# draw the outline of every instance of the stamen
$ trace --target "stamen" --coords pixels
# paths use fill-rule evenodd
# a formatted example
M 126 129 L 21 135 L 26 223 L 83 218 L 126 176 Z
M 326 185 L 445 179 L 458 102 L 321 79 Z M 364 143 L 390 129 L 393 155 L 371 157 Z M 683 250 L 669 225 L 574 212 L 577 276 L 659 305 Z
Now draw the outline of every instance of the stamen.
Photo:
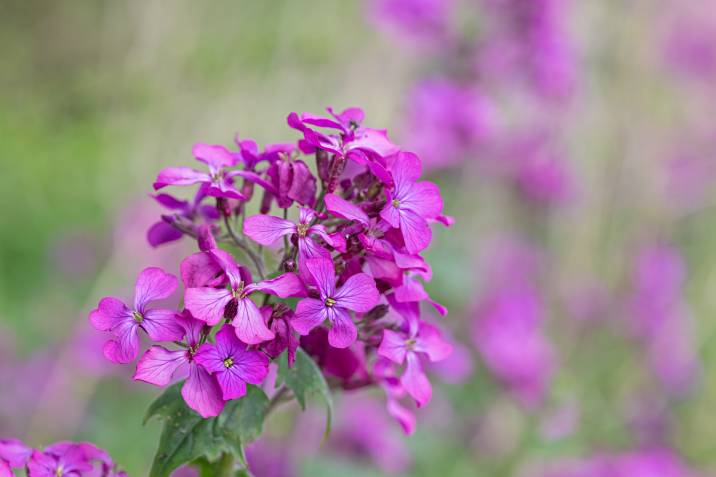
M 133 318 L 137 323 L 141 323 L 143 321 L 143 317 L 142 314 L 137 311 L 134 311 L 132 312 Z
M 234 363 L 233 359 L 230 357 L 228 358 L 226 358 L 223 362 L 224 365 L 227 369 L 232 367 Z
M 297 233 L 299 237 L 305 237 L 307 233 L 309 226 L 308 224 L 298 224 L 297 227 Z
M 328 307 L 333 307 L 336 303 L 336 301 L 332 298 L 326 298 L 325 301 L 325 305 Z
M 393 199 L 392 201 L 392 205 L 394 208 L 398 208 L 400 204 L 400 201 L 397 199 Z

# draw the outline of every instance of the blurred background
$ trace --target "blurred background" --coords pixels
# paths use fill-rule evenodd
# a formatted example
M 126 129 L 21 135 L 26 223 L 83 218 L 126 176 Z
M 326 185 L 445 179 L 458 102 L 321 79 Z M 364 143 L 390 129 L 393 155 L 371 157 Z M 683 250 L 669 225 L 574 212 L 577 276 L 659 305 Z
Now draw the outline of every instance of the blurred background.
M 366 126 L 389 129 L 393 141 L 421 154 L 428 177 L 440 185 L 455 226 L 439 230 L 428 255 L 435 272 L 427 290 L 451 310 L 444 323 L 460 344 L 450 359 L 431 370 L 437 384 L 432 404 L 419 411 L 417 434 L 406 438 L 384 410 L 383 398 L 372 393 L 338 397 L 338 424 L 330 442 L 320 448 L 321 416 L 287 409 L 273 417 L 264 438 L 249 450 L 257 476 L 347 475 L 586 477 L 716 476 L 716 292 L 716 219 L 713 189 L 716 169 L 716 4 L 711 0 L 608 0 L 592 2 L 561 0 L 216 0 L 66 1 L 3 0 L 0 21 L 0 433 L 41 445 L 63 438 L 90 439 L 107 449 L 131 475 L 145 475 L 154 452 L 160 425 L 141 426 L 142 413 L 158 391 L 128 379 L 133 370 L 106 363 L 99 352 L 104 338 L 90 328 L 86 315 L 104 294 L 131 295 L 135 274 L 147 265 L 159 265 L 174 273 L 191 244 L 182 242 L 152 250 L 144 236 L 161 211 L 148 194 L 157 171 L 166 165 L 190 165 L 193 142 L 232 144 L 236 134 L 263 143 L 298 139 L 285 123 L 287 113 L 359 106 L 366 110 Z

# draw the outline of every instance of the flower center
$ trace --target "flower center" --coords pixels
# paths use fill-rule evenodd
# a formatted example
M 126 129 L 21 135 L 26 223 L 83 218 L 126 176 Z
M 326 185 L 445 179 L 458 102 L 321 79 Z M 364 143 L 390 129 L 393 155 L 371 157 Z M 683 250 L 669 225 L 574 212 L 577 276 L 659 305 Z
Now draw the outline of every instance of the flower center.
M 335 299 L 329 297 L 325 299 L 325 305 L 328 307 L 332 307 L 336 304 L 336 300 L 333 300 Z
M 57 468 L 55 472 L 56 477 L 62 477 L 63 473 L 64 475 L 64 470 L 62 466 L 61 466 Z
M 306 237 L 309 226 L 308 224 L 298 224 L 297 227 L 297 233 L 299 237 Z
M 137 311 L 133 311 L 132 313 L 133 319 L 136 321 L 134 322 L 140 323 L 143 321 L 143 317 L 142 314 Z M 60 468 L 58 471 L 61 470 Z
M 398 208 L 400 205 L 400 201 L 396 198 L 392 200 L 392 205 L 394 208 Z
M 234 365 L 234 361 L 233 360 L 230 356 L 223 361 L 223 364 L 227 369 L 232 367 Z

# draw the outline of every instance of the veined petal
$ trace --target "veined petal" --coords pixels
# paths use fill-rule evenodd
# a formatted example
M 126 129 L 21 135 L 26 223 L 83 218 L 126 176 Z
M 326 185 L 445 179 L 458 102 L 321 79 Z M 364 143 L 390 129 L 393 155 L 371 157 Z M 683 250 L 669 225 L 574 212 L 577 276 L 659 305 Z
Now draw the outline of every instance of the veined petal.
M 304 224 L 308 224 L 314 220 L 316 216 L 316 214 L 314 210 L 308 207 L 299 207 L 299 223 Z
M 251 171 L 239 170 L 231 171 L 227 174 L 230 177 L 234 177 L 238 176 L 243 178 L 250 182 L 254 183 L 259 185 L 267 191 L 273 194 L 277 194 L 277 190 L 274 185 L 269 182 L 256 173 Z
M 237 338 L 233 327 L 227 324 L 222 326 L 216 336 L 215 345 L 217 355 L 222 362 L 227 357 L 233 356 L 234 354 L 242 352 L 246 349 L 246 345 Z
M 443 207 L 443 201 L 438 186 L 428 181 L 424 181 L 412 185 L 401 199 L 401 208 L 409 209 L 426 219 L 434 219 L 441 214 Z
M 215 375 L 220 388 L 221 388 L 223 399 L 228 400 L 237 399 L 245 395 L 247 390 L 245 382 L 231 370 L 234 368 L 227 369 L 226 367 Z
M 258 385 L 262 383 L 268 374 L 269 358 L 263 353 L 256 351 L 249 351 L 244 349 L 233 354 L 234 363 L 230 370 L 245 382 Z
M 89 318 L 94 328 L 100 331 L 109 331 L 118 326 L 123 321 L 132 319 L 132 312 L 122 301 L 114 297 L 105 297 L 100 300 L 97 308 L 90 313 Z
M 17 439 L 0 439 L 0 460 L 4 461 L 9 464 L 10 467 L 17 468 L 24 467 L 27 461 L 32 453 L 32 449 L 27 446 L 21 441 Z
M 188 406 L 205 418 L 216 416 L 220 414 L 224 406 L 224 401 L 222 397 L 222 392 L 216 380 L 204 369 L 196 363 L 191 363 L 189 370 L 189 375 L 182 389 L 181 393 Z
M 209 343 L 203 343 L 198 349 L 194 356 L 194 360 L 210 373 L 214 373 L 221 372 L 226 369 L 223 363 L 223 353 L 220 353 L 216 346 Z M 229 331 L 233 334 L 233 330 Z
M 394 181 L 396 191 L 403 191 L 404 188 L 416 182 L 422 173 L 422 169 L 421 162 L 417 155 L 409 152 L 400 152 L 392 161 L 387 168 L 390 171 Z
M 171 195 L 164 193 L 160 193 L 162 194 L 151 195 L 159 204 L 168 209 L 172 210 L 187 211 L 190 207 L 188 201 L 178 199 Z
M 181 340 L 185 333 L 183 328 L 177 320 L 177 314 L 174 310 L 154 309 L 146 311 L 143 315 L 141 326 L 147 333 L 153 341 L 170 341 Z
M 329 297 L 333 295 L 335 291 L 335 282 L 336 280 L 334 266 L 332 260 L 324 258 L 316 258 L 306 260 L 306 266 L 308 271 L 314 279 L 321 293 L 322 297 Z
M 187 257 L 181 262 L 180 271 L 185 288 L 212 287 L 222 286 L 226 281 L 222 268 L 212 255 L 206 252 L 197 252 Z
M 429 245 L 432 238 L 432 232 L 426 220 L 411 210 L 404 209 L 400 211 L 400 228 L 405 244 L 407 251 L 411 253 L 418 253 L 423 250 Z
M 405 337 L 398 333 L 386 329 L 383 333 L 383 338 L 378 350 L 378 354 L 398 364 L 402 364 L 405 360 L 407 349 Z
M 327 211 L 336 216 L 344 219 L 357 221 L 367 226 L 369 222 L 369 219 L 366 213 L 359 207 L 350 202 L 349 202 L 334 194 L 330 193 L 326 195 L 324 199 Z
M 232 294 L 226 289 L 206 288 L 188 288 L 185 292 L 185 306 L 197 320 L 201 320 L 212 326 L 221 321 L 223 317 L 226 305 L 232 298 Z
M 221 249 L 214 249 L 207 252 L 213 257 L 226 274 L 232 286 L 235 290 L 238 289 L 239 285 L 242 280 L 241 272 L 239 267 L 231 254 Z
M 331 327 L 328 334 L 328 341 L 330 345 L 335 348 L 346 348 L 355 342 L 357 338 L 357 329 L 350 316 L 347 310 L 346 310 L 335 305 L 328 313 L 329 319 L 331 323 Z
M 120 364 L 125 364 L 133 361 L 137 357 L 139 350 L 138 324 L 133 320 L 124 321 L 117 327 L 113 331 L 115 339 L 106 342 L 103 348 L 104 356 L 111 361 Z
M 398 206 L 394 205 L 392 202 L 392 194 L 386 191 L 387 200 L 386 204 L 380 213 L 380 217 L 388 223 L 393 227 L 396 228 L 400 226 L 400 219 L 401 211 Z
M 314 234 L 320 236 L 329 246 L 334 246 L 333 240 L 332 236 L 328 233 L 323 225 L 318 224 L 310 227 L 307 231 L 307 235 Z
M 418 407 L 422 407 L 431 400 L 432 392 L 431 384 L 423 372 L 419 358 L 415 353 L 409 352 L 406 357 L 406 366 L 403 374 L 401 378 L 401 383 L 406 391 L 415 401 Z
M 175 350 L 171 351 L 161 346 L 154 345 L 147 350 L 137 364 L 136 371 L 132 379 L 145 382 L 158 386 L 164 386 L 170 383 L 173 376 L 177 369 L 183 364 L 188 363 L 187 350 Z
M 258 308 L 252 300 L 248 298 L 238 300 L 238 305 L 237 314 L 232 323 L 235 328 L 236 336 L 242 341 L 247 344 L 257 344 L 270 339 L 274 338 L 274 333 L 268 329 Z
M 268 246 L 275 242 L 285 235 L 296 233 L 297 229 L 295 223 L 278 217 L 265 215 L 255 215 L 245 220 L 243 229 L 245 234 L 259 244 Z
M 374 279 L 365 273 L 358 273 L 348 278 L 341 288 L 337 290 L 333 296 L 336 302 L 336 306 L 347 308 L 359 312 L 366 312 L 375 306 L 379 299 L 379 293 L 376 287 Z
M 311 330 L 325 321 L 328 317 L 326 306 L 322 301 L 310 298 L 306 298 L 298 302 L 294 318 L 290 322 L 292 327 L 301 335 L 307 335 Z
M 149 302 L 169 297 L 176 289 L 178 284 L 178 280 L 176 276 L 165 272 L 161 269 L 156 267 L 150 267 L 143 270 L 138 277 L 135 287 L 135 294 L 134 305 L 136 310 L 143 314 L 146 306 Z
M 286 273 L 273 279 L 266 280 L 245 286 L 245 292 L 250 293 L 257 291 L 278 296 L 281 298 L 296 297 L 301 297 L 306 296 L 306 290 L 304 285 L 300 278 L 294 273 Z
M 154 189 L 157 190 L 170 185 L 181 186 L 185 186 L 203 182 L 210 182 L 211 178 L 208 174 L 189 167 L 170 167 L 161 170 L 153 185 Z

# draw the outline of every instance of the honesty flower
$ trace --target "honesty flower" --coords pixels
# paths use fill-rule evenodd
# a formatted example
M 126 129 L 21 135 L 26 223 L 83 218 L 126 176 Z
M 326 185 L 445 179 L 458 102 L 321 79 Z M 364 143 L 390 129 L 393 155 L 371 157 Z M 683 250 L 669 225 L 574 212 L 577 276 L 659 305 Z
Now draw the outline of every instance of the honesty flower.
M 328 320 L 331 327 L 328 338 L 331 346 L 338 348 L 346 348 L 357 339 L 357 329 L 351 318 L 348 310 L 359 312 L 366 312 L 376 305 L 379 299 L 379 294 L 373 278 L 364 273 L 357 273 L 346 280 L 342 287 L 336 289 L 336 282 L 335 271 L 331 260 L 320 258 L 307 260 L 306 265 L 318 288 L 321 299 L 307 298 L 299 302 L 296 309 L 296 315 L 292 323 L 297 332 L 302 335 L 306 335 L 315 327 Z
M 274 338 L 274 333 L 268 329 L 257 306 L 249 297 L 255 292 L 261 292 L 285 298 L 305 295 L 305 288 L 299 277 L 292 273 L 287 273 L 270 280 L 252 283 L 250 272 L 245 268 L 238 266 L 231 255 L 221 249 L 213 249 L 208 252 L 216 261 L 229 279 L 230 284 L 229 288 L 212 288 L 208 287 L 188 288 L 185 292 L 185 306 L 194 316 L 212 326 L 218 323 L 223 318 L 231 320 L 238 338 L 246 344 L 255 344 Z
M 128 307 L 119 299 L 111 296 L 103 298 L 99 303 L 98 308 L 92 311 L 89 316 L 92 325 L 98 330 L 111 332 L 115 338 L 106 342 L 104 349 L 104 354 L 107 359 L 116 363 L 127 363 L 132 361 L 137 357 L 139 350 L 139 340 L 138 329 L 143 329 L 153 341 L 172 341 L 182 338 L 183 331 L 176 321 L 176 314 L 173 310 L 148 308 L 148 304 L 153 301 L 167 298 L 174 292 L 177 286 L 177 278 L 173 275 L 166 273 L 159 268 L 151 267 L 143 270 L 136 281 L 134 305 L 132 309 Z
M 16 439 L 0 439 L 0 477 L 13 477 L 12 468 L 24 468 L 33 451 L 23 443 Z
M 432 395 L 432 387 L 423 370 L 420 356 L 424 356 L 433 362 L 444 360 L 452 353 L 452 346 L 443 337 L 437 328 L 429 324 L 420 321 L 418 303 L 411 303 L 406 305 L 398 305 L 399 310 L 404 313 L 408 326 L 408 332 L 397 332 L 387 329 L 383 330 L 383 338 L 377 353 L 399 365 L 406 363 L 405 369 L 400 380 L 404 388 L 415 400 L 419 407 L 428 403 Z
M 420 159 L 414 154 L 406 152 L 400 152 L 387 167 L 393 179 L 394 186 L 386 190 L 387 203 L 379 215 L 394 228 L 400 228 L 407 252 L 418 253 L 429 245 L 432 235 L 428 220 L 437 218 L 441 213 L 443 205 L 439 189 L 435 184 L 426 181 L 416 182 L 421 174 L 421 166 Z
M 218 219 L 219 215 L 215 206 L 201 203 L 206 196 L 206 188 L 201 187 L 197 192 L 191 202 L 178 199 L 168 194 L 156 194 L 153 197 L 159 204 L 166 208 L 175 212 L 174 216 L 162 216 L 162 220 L 155 223 L 147 230 L 147 239 L 151 246 L 156 247 L 163 244 L 180 239 L 185 234 L 171 224 L 177 220 L 186 221 L 192 225 L 194 220 L 200 217 L 206 222 L 210 223 Z
M 165 386 L 170 383 L 174 375 L 180 367 L 188 366 L 188 376 L 182 388 L 181 393 L 188 406 L 205 418 L 220 414 L 224 406 L 223 393 L 216 379 L 195 358 L 204 335 L 204 323 L 194 318 L 189 313 L 185 312 L 176 319 L 182 327 L 186 345 L 186 349 L 171 350 L 155 345 L 148 349 L 139 361 L 133 379 L 146 382 L 158 386 Z

